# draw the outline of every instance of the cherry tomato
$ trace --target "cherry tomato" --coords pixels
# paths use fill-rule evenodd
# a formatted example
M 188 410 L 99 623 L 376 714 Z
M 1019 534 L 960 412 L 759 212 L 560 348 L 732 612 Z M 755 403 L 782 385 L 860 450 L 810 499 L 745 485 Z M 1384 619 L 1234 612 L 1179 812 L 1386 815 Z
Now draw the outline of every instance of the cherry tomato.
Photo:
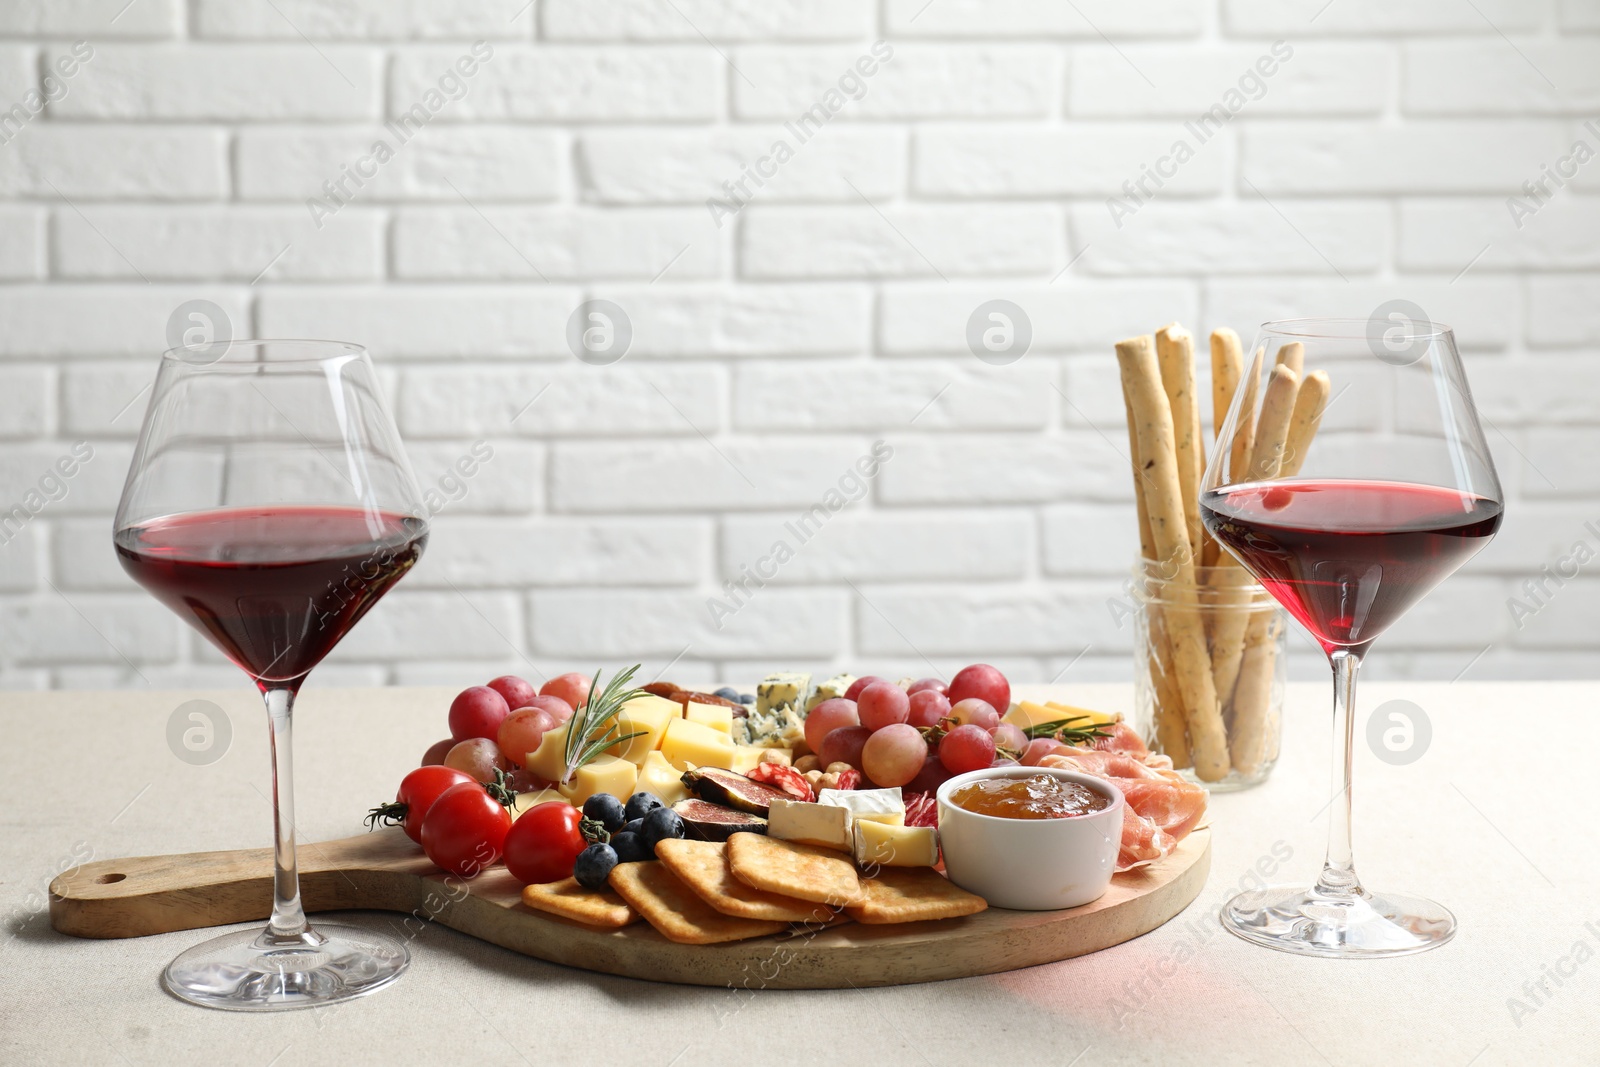
M 590 843 L 581 833 L 582 812 L 566 801 L 549 801 L 530 808 L 517 819 L 504 840 L 505 866 L 521 884 L 555 882 L 571 876 L 578 856 Z
M 445 791 L 457 785 L 473 783 L 473 778 L 465 772 L 440 765 L 425 765 L 410 772 L 402 779 L 392 808 L 387 806 L 379 811 L 386 822 L 398 817 L 407 836 L 420 843 L 421 825 L 430 808 Z
M 420 841 L 428 858 L 441 868 L 465 877 L 473 877 L 499 860 L 512 822 L 510 814 L 477 782 L 454 785 L 441 794 L 428 811 L 422 822 Z

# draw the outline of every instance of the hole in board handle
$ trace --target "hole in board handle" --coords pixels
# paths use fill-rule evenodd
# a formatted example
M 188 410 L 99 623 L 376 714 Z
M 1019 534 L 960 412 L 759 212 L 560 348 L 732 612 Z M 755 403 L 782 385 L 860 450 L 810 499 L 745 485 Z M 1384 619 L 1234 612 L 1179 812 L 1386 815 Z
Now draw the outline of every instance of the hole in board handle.
M 108 873 L 100 876 L 95 880 L 99 884 L 109 884 L 119 882 L 126 879 L 126 874 L 122 873 Z

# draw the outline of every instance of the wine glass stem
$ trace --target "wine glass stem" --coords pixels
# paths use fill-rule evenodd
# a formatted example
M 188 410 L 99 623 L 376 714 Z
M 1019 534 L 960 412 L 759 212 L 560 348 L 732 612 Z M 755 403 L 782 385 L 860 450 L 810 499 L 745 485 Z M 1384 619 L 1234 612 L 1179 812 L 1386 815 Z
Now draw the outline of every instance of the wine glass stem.
M 267 933 L 270 937 L 297 940 L 307 932 L 307 925 L 299 894 L 295 833 L 292 738 L 293 689 L 272 687 L 263 693 L 269 717 L 273 763 L 274 840 L 275 864 L 273 909 Z
M 1348 649 L 1339 649 L 1330 654 L 1334 686 L 1333 728 L 1334 738 L 1331 782 L 1337 791 L 1330 807 L 1329 835 L 1325 864 L 1318 881 L 1319 890 L 1331 895 L 1349 896 L 1359 892 L 1360 887 L 1353 863 L 1351 835 L 1351 796 L 1354 720 L 1354 702 L 1357 676 L 1361 661 L 1360 655 Z

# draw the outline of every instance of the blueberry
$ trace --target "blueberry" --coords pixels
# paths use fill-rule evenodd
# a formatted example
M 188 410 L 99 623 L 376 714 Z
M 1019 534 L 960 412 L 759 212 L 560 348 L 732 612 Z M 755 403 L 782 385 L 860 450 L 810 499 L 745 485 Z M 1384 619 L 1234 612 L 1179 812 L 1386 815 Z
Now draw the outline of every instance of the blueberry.
M 737 702 L 746 705 L 753 705 L 756 701 L 755 694 L 745 693 L 737 696 Z
M 635 818 L 624 823 L 619 832 L 626 833 L 632 833 L 639 834 L 642 838 L 642 818 Z
M 666 839 L 681 838 L 685 836 L 685 828 L 682 818 L 669 808 L 662 807 L 652 811 L 645 817 L 643 825 L 643 836 L 645 844 L 653 854 L 658 843 Z
M 651 851 L 645 843 L 642 834 L 630 831 L 623 831 L 612 836 L 610 846 L 614 852 L 618 863 L 628 863 L 646 861 L 652 859 Z
M 662 806 L 661 801 L 651 793 L 645 792 L 639 792 L 632 795 L 627 802 L 625 810 L 625 819 L 630 821 L 643 818 L 647 813 Z
M 740 698 L 738 691 L 730 687 L 723 687 L 714 691 L 714 695 L 728 701 L 738 702 Z
M 600 821 L 608 832 L 617 832 L 626 821 L 624 804 L 612 794 L 598 793 L 589 797 L 585 802 L 582 809 L 584 816 Z
M 619 863 L 619 857 L 612 845 L 604 843 L 594 843 L 585 848 L 576 859 L 574 867 L 574 877 L 581 886 L 590 889 L 598 889 L 604 887 L 612 870 Z

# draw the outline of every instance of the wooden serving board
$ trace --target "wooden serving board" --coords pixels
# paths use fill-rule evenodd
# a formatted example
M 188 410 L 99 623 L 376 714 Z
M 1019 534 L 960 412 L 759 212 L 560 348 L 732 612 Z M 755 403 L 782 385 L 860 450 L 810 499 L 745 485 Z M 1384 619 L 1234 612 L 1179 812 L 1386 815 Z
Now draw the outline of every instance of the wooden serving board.
M 431 920 L 514 951 L 552 962 L 637 979 L 729 988 L 834 988 L 905 984 L 995 973 L 1071 958 L 1125 942 L 1161 926 L 1199 896 L 1210 866 L 1210 831 L 1197 829 L 1167 860 L 1115 877 L 1107 894 L 1091 904 L 1065 911 L 1033 912 L 993 909 L 962 919 L 880 926 L 847 923 L 824 930 L 699 947 L 670 942 L 642 921 L 620 930 L 601 931 L 572 924 L 525 907 L 512 875 L 498 867 L 471 881 L 464 896 L 460 879 L 447 879 L 397 827 L 341 840 L 299 846 L 300 884 L 307 912 L 367 908 L 404 913 L 406 931 Z M 81 938 L 124 938 L 267 919 L 272 895 L 272 857 L 269 848 L 98 861 L 65 872 L 51 883 L 50 914 L 55 930 Z

